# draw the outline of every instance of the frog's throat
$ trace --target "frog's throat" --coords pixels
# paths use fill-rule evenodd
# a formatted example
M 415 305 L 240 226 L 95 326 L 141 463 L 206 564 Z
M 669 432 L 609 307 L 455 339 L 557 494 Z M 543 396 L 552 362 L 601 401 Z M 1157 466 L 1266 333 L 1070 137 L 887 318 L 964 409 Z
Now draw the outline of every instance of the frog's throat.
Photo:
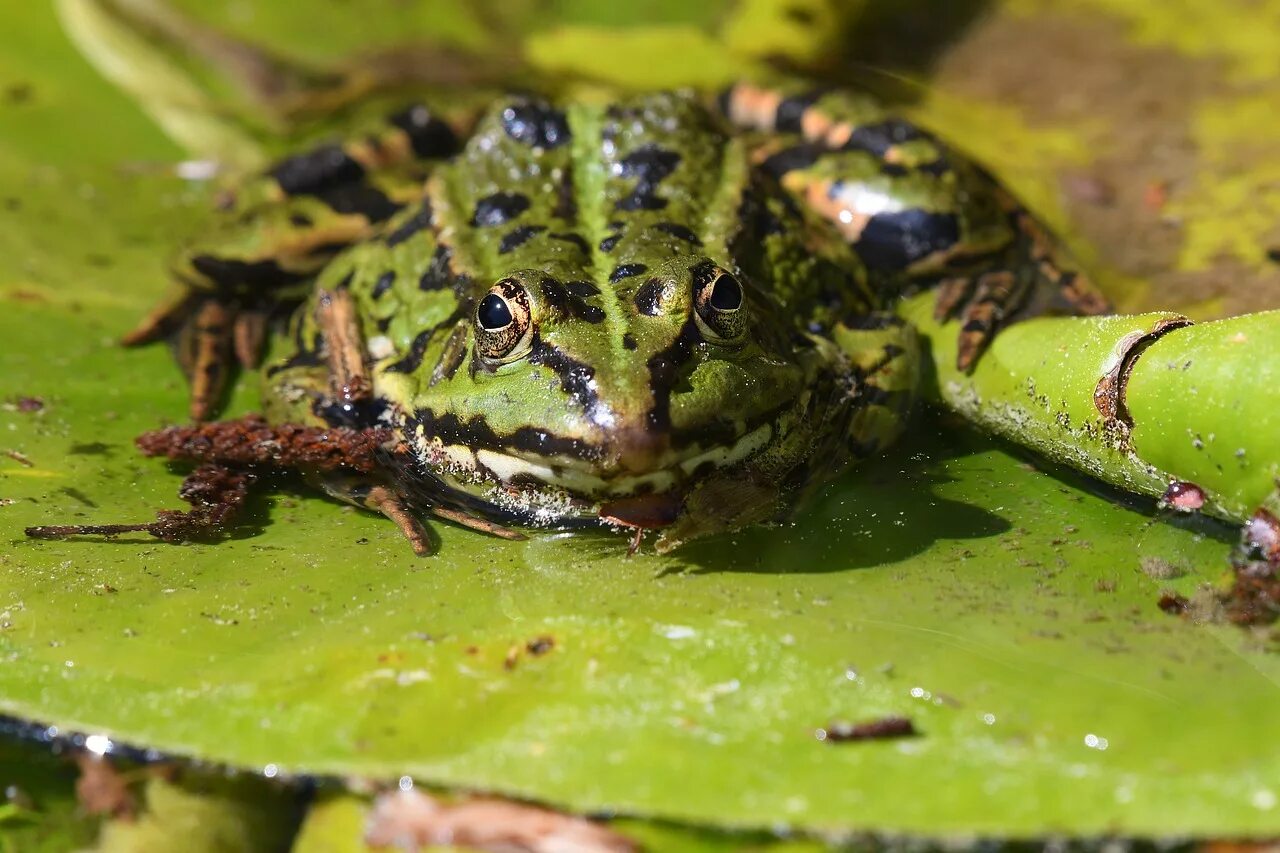
M 478 448 L 457 444 L 447 444 L 419 428 L 408 434 L 420 462 L 451 487 L 478 495 L 496 487 L 525 491 L 542 489 L 565 492 L 580 500 L 597 501 L 646 494 L 674 492 L 722 471 L 742 465 L 783 441 L 792 433 L 811 399 L 807 389 L 783 408 L 761 422 L 737 430 L 730 441 L 708 446 L 695 441 L 654 455 L 648 470 L 604 469 L 590 459 L 557 454 L 545 456 L 522 450 L 517 454 L 500 449 Z

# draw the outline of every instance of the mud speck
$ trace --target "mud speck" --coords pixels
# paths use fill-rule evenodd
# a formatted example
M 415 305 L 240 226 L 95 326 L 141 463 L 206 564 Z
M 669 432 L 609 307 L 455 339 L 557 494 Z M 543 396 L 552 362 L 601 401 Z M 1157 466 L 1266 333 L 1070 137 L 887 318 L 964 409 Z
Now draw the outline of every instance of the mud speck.
M 1171 615 L 1185 615 L 1190 609 L 1190 600 L 1185 596 L 1169 591 L 1162 591 L 1156 605 L 1164 612 Z
M 31 101 L 34 95 L 35 90 L 32 84 L 27 82 L 19 82 L 8 85 L 4 89 L 4 97 L 7 102 L 14 105 L 25 104 Z
M 855 723 L 833 722 L 815 732 L 815 737 L 820 741 L 833 743 L 917 737 L 920 733 L 909 718 L 897 716 L 887 716 L 881 718 Z
M 4 403 L 0 408 L 10 411 L 28 414 L 33 414 L 42 411 L 45 407 L 45 403 L 42 398 L 35 396 L 18 396 Z
M 0 450 L 0 454 L 9 458 L 28 468 L 34 467 L 34 463 L 27 456 L 16 450 L 7 449 L 5 450 Z
M 71 446 L 68 451 L 70 454 L 79 455 L 110 455 L 113 451 L 111 446 L 102 442 L 91 442 L 89 443 L 78 443 Z
M 1140 568 L 1145 575 L 1156 580 L 1170 580 L 1182 577 L 1187 574 L 1186 569 L 1160 557 L 1148 556 L 1140 558 Z
M 556 645 L 554 637 L 547 635 L 543 635 L 529 641 L 526 645 L 526 649 L 528 653 L 534 656 L 540 656 L 552 650 Z

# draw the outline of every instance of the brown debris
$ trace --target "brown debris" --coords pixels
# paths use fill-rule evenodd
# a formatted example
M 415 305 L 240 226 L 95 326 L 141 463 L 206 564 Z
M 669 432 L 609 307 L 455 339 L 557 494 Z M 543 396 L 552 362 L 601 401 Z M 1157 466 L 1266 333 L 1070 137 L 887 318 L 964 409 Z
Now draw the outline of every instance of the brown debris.
M 34 467 L 34 464 L 28 457 L 16 450 L 7 449 L 0 452 L 5 456 L 17 462 L 25 467 Z
M 1169 201 L 1169 181 L 1157 180 L 1147 183 L 1143 190 L 1143 206 L 1152 213 L 1161 213 Z
M 378 467 L 377 451 L 393 437 L 388 429 L 319 428 L 294 425 L 269 425 L 261 416 L 251 415 L 237 420 L 216 422 L 189 427 L 173 427 L 145 433 L 135 441 L 145 455 L 188 461 L 216 461 L 231 465 L 260 466 L 282 469 L 311 468 L 323 471 L 343 469 L 369 474 Z
M 1230 590 L 1221 597 L 1226 618 L 1234 624 L 1249 627 L 1272 625 L 1280 618 L 1280 574 L 1275 565 L 1262 562 L 1250 562 L 1237 565 L 1233 584 Z
M 1186 569 L 1160 557 L 1148 556 L 1140 558 L 1140 567 L 1142 572 L 1149 577 L 1156 580 L 1171 580 L 1187 575 Z
M 555 645 L 555 638 L 549 635 L 542 635 L 526 643 L 526 650 L 535 657 L 540 656 L 554 649 Z
M 526 642 L 523 647 L 519 644 L 513 645 L 509 648 L 504 658 L 504 668 L 509 671 L 515 669 L 523 652 L 534 657 L 538 657 L 551 651 L 555 646 L 555 638 L 549 635 L 542 635 Z
M 1157 605 L 1163 612 L 1172 615 L 1183 615 L 1188 613 L 1191 608 L 1191 601 L 1185 596 L 1167 590 L 1161 592 Z
M 920 733 L 909 718 L 897 716 L 888 716 L 858 723 L 832 722 L 826 727 L 817 731 L 816 736 L 821 741 L 835 743 L 858 741 L 878 740 L 918 736 Z
M 370 847 L 415 850 L 434 845 L 449 845 L 499 853 L 626 853 L 639 849 L 634 842 L 586 819 L 530 805 L 490 798 L 476 798 L 454 803 L 445 803 L 415 789 L 387 792 L 376 799 L 369 818 L 364 840 Z
M 3 404 L 3 408 L 7 410 L 27 414 L 37 413 L 43 410 L 45 406 L 45 402 L 42 398 L 34 396 L 19 396 Z
M 116 818 L 131 819 L 137 815 L 137 804 L 126 779 L 107 758 L 85 752 L 75 755 L 80 772 L 75 784 L 76 799 L 84 812 L 90 815 L 105 815 Z
M 243 506 L 259 476 L 254 472 L 211 463 L 200 466 L 187 476 L 179 491 L 179 496 L 193 506 L 191 511 L 160 510 L 155 521 L 147 523 L 92 525 L 57 525 L 26 528 L 25 534 L 33 538 L 58 539 L 76 535 L 113 536 L 133 532 L 145 532 L 166 542 L 186 542 L 219 534 Z

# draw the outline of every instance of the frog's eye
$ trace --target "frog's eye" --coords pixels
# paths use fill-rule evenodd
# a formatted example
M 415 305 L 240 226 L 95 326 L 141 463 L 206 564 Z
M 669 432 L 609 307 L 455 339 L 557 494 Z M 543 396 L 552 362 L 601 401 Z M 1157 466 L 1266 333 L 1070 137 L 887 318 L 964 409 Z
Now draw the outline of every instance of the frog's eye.
M 529 297 L 527 291 L 515 279 L 504 279 L 496 284 L 478 303 L 475 311 L 476 341 L 477 350 L 482 357 L 492 362 L 507 363 L 521 358 L 528 353 L 532 339 L 532 327 Z
M 694 299 L 697 319 L 704 336 L 713 341 L 731 342 L 742 336 L 746 326 L 743 289 L 740 283 L 732 274 L 713 264 L 706 264 L 694 270 Z

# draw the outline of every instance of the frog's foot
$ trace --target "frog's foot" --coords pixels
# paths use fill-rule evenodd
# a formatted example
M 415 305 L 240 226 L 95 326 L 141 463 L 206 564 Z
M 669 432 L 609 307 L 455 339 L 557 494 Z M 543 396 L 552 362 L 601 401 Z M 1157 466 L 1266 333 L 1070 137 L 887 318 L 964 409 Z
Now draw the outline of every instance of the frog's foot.
M 216 295 L 193 291 L 186 291 L 164 301 L 136 327 L 122 338 L 124 346 L 137 346 L 165 339 L 171 342 L 180 366 L 190 385 L 189 415 L 193 420 L 202 421 L 210 417 L 220 405 L 234 361 L 246 368 L 256 368 L 261 360 L 268 328 L 268 316 L 265 308 L 247 307 Z
M 1111 305 L 1084 274 L 1063 267 L 1054 240 L 1024 207 L 1006 193 L 996 192 L 1005 210 L 1013 236 L 1012 242 L 998 252 L 975 261 L 974 269 L 944 278 L 938 283 L 934 314 L 939 323 L 957 317 L 961 324 L 957 354 L 957 370 L 969 371 L 1000 330 L 1013 322 L 1042 314 L 1099 315 L 1111 310 Z

